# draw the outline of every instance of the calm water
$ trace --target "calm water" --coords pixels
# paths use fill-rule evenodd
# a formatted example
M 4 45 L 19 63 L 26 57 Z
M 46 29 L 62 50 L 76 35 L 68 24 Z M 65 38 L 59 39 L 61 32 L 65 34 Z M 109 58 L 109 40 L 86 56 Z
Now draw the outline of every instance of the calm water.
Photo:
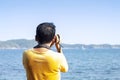
M 88 50 L 70 49 L 64 49 L 64 53 L 68 61 L 69 65 L 69 71 L 66 73 L 62 73 L 62 80 L 120 80 L 120 49 L 116 49 L 102 50 Z M 22 54 L 23 50 L 0 50 L 0 80 L 24 80 L 26 79 L 25 72 L 22 65 Z

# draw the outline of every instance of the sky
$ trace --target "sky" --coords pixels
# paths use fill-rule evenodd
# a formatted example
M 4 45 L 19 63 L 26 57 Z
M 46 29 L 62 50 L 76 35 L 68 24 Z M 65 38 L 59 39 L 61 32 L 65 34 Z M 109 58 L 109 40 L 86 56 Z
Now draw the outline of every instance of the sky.
M 37 25 L 43 22 L 53 22 L 56 26 L 56 34 L 60 34 L 62 43 L 79 44 L 120 44 L 120 0 L 0 0 L 0 41 L 4 41 L 14 39 L 34 39 L 35 33 L 35 32 Z

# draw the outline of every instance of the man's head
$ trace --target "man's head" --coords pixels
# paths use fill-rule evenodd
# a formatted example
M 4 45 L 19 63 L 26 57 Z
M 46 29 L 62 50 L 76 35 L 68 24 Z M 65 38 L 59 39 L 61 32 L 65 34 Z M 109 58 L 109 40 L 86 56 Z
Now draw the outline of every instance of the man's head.
M 37 40 L 39 44 L 41 44 L 48 43 L 52 41 L 55 35 L 56 30 L 55 29 L 56 26 L 52 23 L 44 22 L 46 23 L 42 23 L 37 26 L 36 33 L 36 42 Z

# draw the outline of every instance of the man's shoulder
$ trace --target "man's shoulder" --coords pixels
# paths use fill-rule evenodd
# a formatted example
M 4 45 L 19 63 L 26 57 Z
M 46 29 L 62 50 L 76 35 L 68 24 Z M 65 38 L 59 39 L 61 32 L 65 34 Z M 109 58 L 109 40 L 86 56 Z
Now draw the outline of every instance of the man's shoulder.
M 26 54 L 32 51 L 32 49 L 27 49 L 22 52 L 25 54 Z
M 60 57 L 61 55 L 62 54 L 52 50 L 49 50 L 48 54 L 50 54 L 52 56 Z
M 54 55 L 59 54 L 58 52 L 51 50 L 49 50 L 48 53 L 52 54 L 56 54 Z

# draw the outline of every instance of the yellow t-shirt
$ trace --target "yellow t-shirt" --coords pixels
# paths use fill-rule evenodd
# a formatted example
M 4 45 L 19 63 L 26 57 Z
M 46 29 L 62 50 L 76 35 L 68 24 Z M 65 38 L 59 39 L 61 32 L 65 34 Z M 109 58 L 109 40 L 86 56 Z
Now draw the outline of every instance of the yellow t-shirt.
M 65 57 L 62 53 L 58 53 L 51 50 L 49 50 L 45 52 L 40 52 L 36 51 L 33 49 L 28 49 L 30 50 L 26 50 L 23 54 L 23 64 L 26 71 L 27 80 L 60 80 L 60 72 L 67 72 L 68 70 L 68 65 Z

